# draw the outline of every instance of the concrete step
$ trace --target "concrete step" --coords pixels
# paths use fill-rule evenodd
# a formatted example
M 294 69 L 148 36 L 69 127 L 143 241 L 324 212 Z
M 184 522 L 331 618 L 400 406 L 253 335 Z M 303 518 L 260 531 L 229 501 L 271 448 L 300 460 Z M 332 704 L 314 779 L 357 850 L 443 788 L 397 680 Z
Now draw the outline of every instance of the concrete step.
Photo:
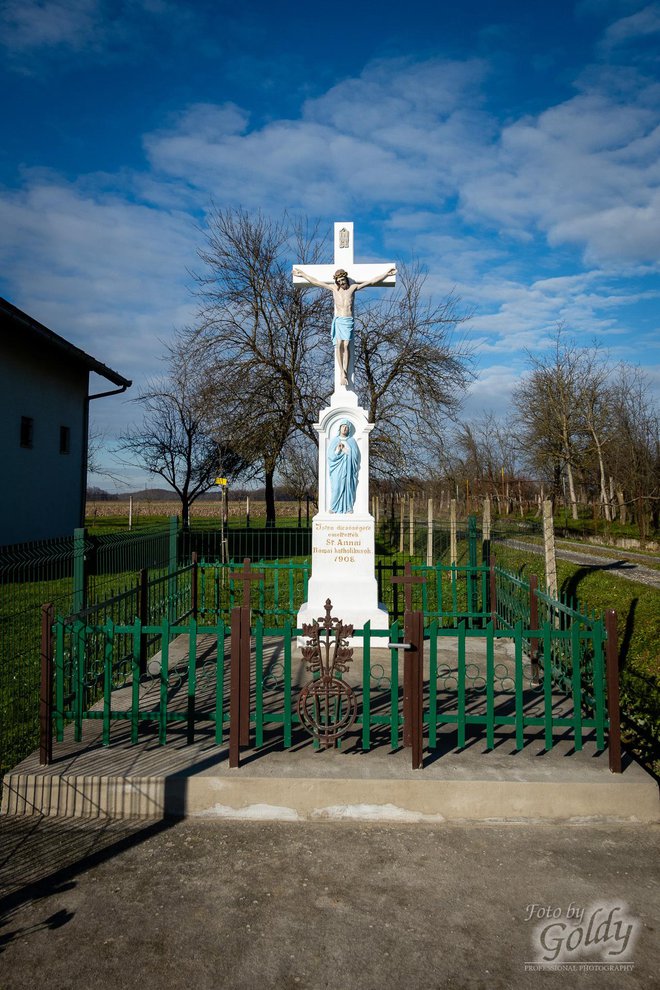
M 424 769 L 412 771 L 409 749 L 392 752 L 384 745 L 364 754 L 352 743 L 341 750 L 315 751 L 309 743 L 292 750 L 244 751 L 239 769 L 229 769 L 226 746 L 218 747 L 208 740 L 188 746 L 182 737 L 162 748 L 153 737 L 132 748 L 114 744 L 108 748 L 94 746 L 57 758 L 51 767 L 39 767 L 36 753 L 8 775 L 4 782 L 2 804 L 3 814 L 121 818 L 188 817 L 296 821 L 363 820 L 409 822 L 658 822 L 658 790 L 655 780 L 633 761 L 627 761 L 622 775 L 609 773 L 607 753 L 597 753 L 590 742 L 577 754 L 570 743 L 561 740 L 547 753 L 540 738 L 530 741 L 521 752 L 514 752 L 512 738 L 499 738 L 495 750 L 486 751 L 483 739 L 470 740 L 463 751 L 426 752 Z

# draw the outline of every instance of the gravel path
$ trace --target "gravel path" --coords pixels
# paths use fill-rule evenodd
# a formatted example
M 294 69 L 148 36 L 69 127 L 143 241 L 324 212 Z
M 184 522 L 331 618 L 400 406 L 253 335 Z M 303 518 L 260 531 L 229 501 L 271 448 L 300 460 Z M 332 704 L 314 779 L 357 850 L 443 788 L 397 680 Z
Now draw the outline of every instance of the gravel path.
M 626 556 L 609 557 L 598 554 L 571 551 L 558 547 L 556 551 L 556 557 L 595 570 L 609 570 L 626 580 L 638 582 L 654 588 L 660 589 L 660 572 L 631 560 Z M 512 548 L 543 555 L 543 547 L 537 544 L 529 543 L 520 540 L 508 539 L 504 543 Z

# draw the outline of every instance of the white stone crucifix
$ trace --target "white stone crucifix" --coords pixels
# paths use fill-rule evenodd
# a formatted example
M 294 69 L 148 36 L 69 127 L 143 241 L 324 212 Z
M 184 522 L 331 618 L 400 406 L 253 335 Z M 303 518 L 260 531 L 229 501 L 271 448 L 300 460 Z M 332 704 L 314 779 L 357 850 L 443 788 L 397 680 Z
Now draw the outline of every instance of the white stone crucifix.
M 353 383 L 354 351 L 352 344 L 354 295 L 357 290 L 369 286 L 390 287 L 395 285 L 396 272 L 394 264 L 355 264 L 353 222 L 335 222 L 334 227 L 334 263 L 328 264 L 293 266 L 293 285 L 312 284 L 333 292 L 335 311 L 332 327 L 332 338 L 335 345 L 335 362 L 334 391 L 351 388 Z

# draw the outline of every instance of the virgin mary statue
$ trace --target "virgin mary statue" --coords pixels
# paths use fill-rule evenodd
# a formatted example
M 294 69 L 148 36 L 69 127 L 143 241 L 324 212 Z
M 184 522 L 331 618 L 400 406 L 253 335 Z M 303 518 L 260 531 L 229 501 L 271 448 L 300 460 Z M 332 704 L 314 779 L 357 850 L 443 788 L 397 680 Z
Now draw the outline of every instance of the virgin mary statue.
M 330 512 L 340 514 L 351 513 L 354 507 L 360 462 L 360 452 L 355 439 L 351 436 L 352 426 L 348 421 L 344 421 L 340 424 L 337 437 L 329 445 L 328 461 L 330 477 L 331 499 Z

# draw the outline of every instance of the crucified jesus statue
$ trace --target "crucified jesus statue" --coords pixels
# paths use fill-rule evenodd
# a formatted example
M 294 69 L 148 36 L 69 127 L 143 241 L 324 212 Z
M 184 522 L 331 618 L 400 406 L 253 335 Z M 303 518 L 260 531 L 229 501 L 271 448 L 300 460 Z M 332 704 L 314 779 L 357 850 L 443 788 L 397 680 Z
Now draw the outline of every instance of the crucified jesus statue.
M 396 274 L 396 268 L 392 267 L 383 273 L 365 281 L 351 283 L 345 269 L 339 269 L 334 273 L 333 282 L 322 281 L 294 266 L 293 276 L 303 278 L 311 284 L 332 292 L 334 299 L 334 315 L 331 332 L 341 376 L 341 384 L 347 386 L 350 355 L 350 348 L 354 327 L 354 296 L 357 291 L 369 286 L 375 285 Z

